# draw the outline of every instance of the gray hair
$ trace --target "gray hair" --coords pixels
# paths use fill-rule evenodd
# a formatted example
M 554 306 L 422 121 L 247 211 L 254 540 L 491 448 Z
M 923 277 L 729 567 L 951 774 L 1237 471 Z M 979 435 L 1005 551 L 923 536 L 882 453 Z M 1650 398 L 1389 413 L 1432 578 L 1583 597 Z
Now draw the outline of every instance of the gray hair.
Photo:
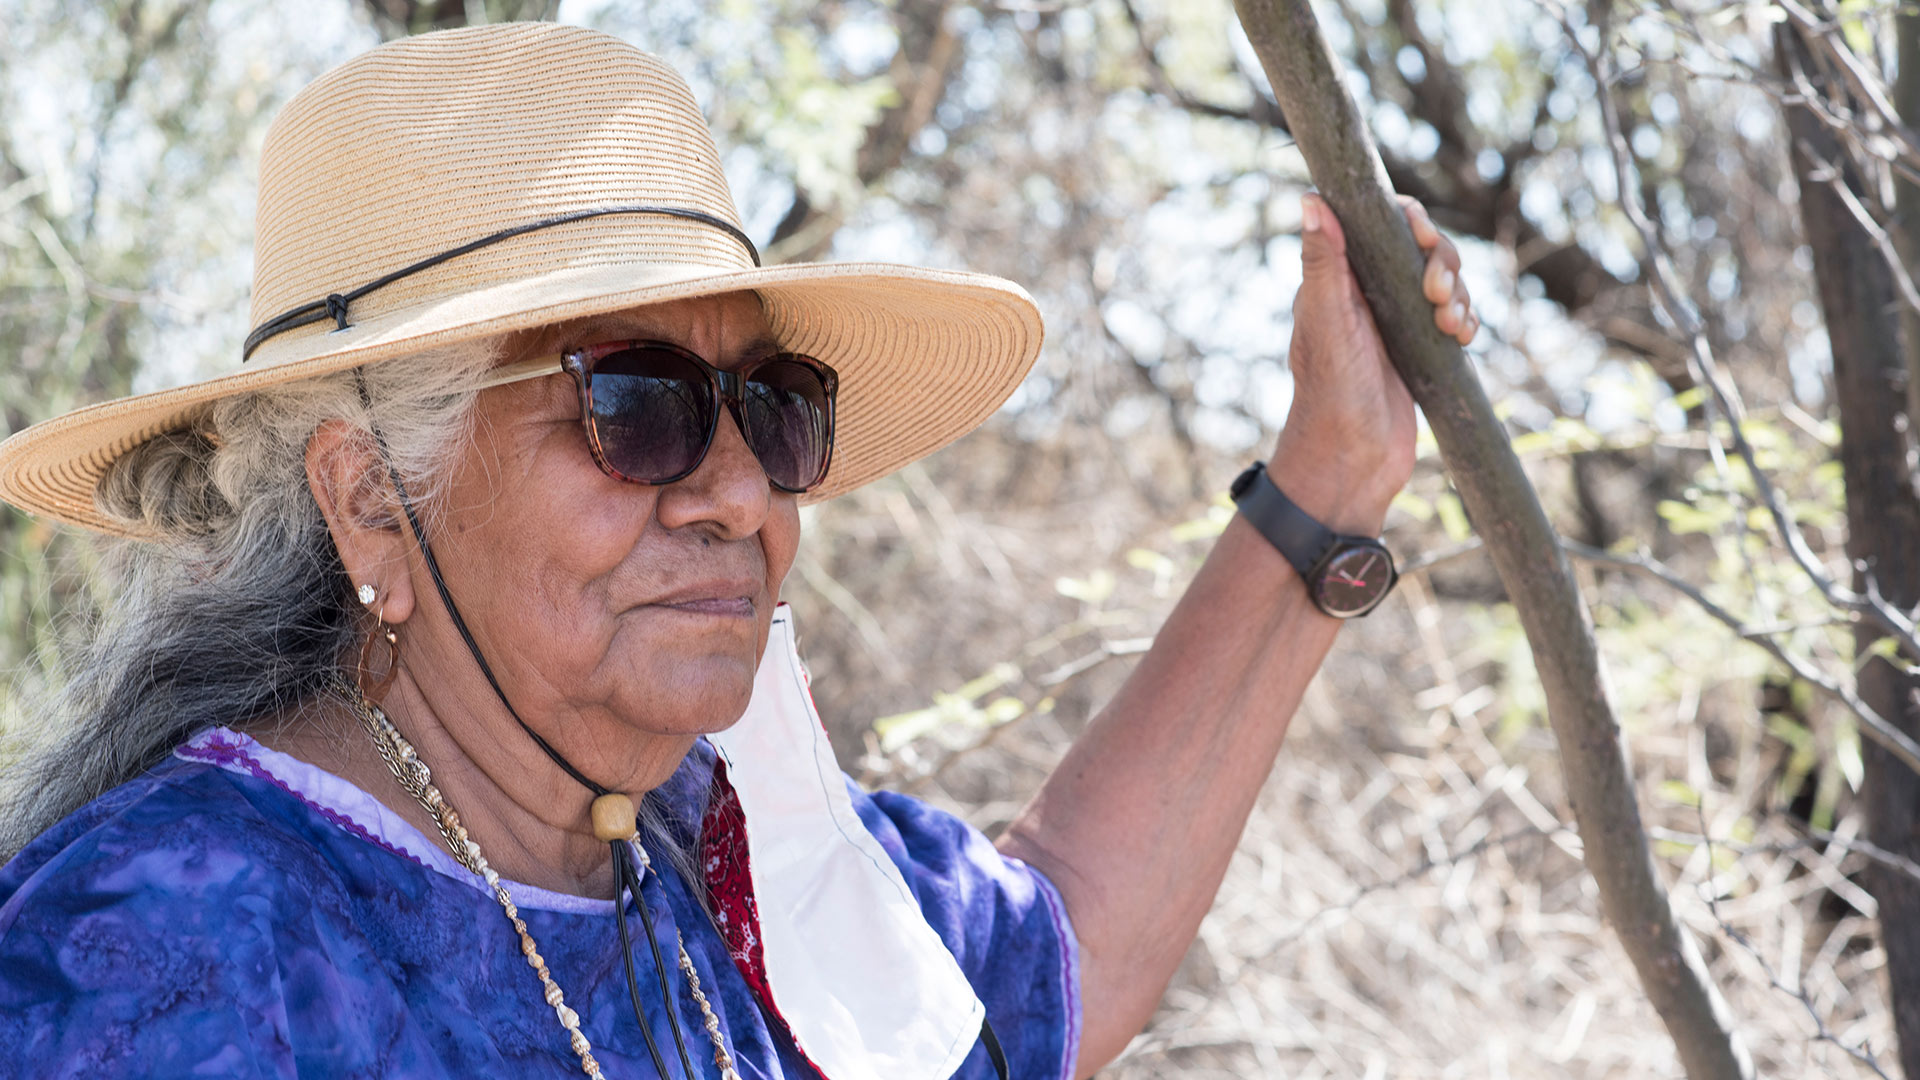
M 101 510 L 146 538 L 102 541 L 114 596 L 65 667 L 65 681 L 10 732 L 12 766 L 0 774 L 0 860 L 6 860 L 66 814 L 150 768 L 199 730 L 289 714 L 314 700 L 342 675 L 351 680 L 366 621 L 305 476 L 308 439 L 323 422 L 336 418 L 383 436 L 389 460 L 424 514 L 434 506 L 474 424 L 474 372 L 490 364 L 498 346 L 467 343 L 345 372 L 294 381 L 217 401 L 191 428 L 156 437 L 115 461 L 95 497 Z M 692 862 L 667 828 L 665 810 L 650 797 L 641 804 L 651 843 L 685 872 Z M 699 893 L 698 874 L 686 878 Z

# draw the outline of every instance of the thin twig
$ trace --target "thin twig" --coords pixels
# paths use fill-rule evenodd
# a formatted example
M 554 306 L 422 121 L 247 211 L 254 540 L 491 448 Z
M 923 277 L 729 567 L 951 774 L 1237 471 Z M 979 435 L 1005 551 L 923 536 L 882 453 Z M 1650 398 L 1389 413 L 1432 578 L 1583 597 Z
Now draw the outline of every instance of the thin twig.
M 1641 238 L 1652 297 L 1658 307 L 1689 342 L 1698 381 L 1709 388 L 1709 401 L 1725 414 L 1734 449 L 1747 468 L 1750 479 L 1793 562 L 1831 605 L 1860 613 L 1894 641 L 1912 659 L 1920 662 L 1920 641 L 1912 618 L 1877 597 L 1871 588 L 1866 597 L 1839 586 L 1819 563 L 1770 475 L 1760 467 L 1755 450 L 1743 431 L 1743 411 L 1720 371 L 1700 317 L 1677 282 L 1669 250 L 1641 203 L 1613 89 L 1610 53 L 1604 48 L 1596 51 L 1587 49 L 1563 8 L 1557 8 L 1570 45 L 1584 58 L 1595 80 L 1607 142 L 1614 167 L 1619 206 Z
M 1483 839 L 1458 851 L 1439 857 L 1429 857 L 1396 876 L 1357 887 L 1345 901 L 1322 908 L 1291 930 L 1274 938 L 1269 952 L 1276 952 L 1281 948 L 1298 940 L 1329 917 L 1350 912 L 1367 898 L 1378 893 L 1398 889 L 1438 869 L 1450 867 L 1495 848 L 1503 848 L 1528 839 L 1550 839 L 1561 836 L 1577 837 L 1577 832 L 1572 825 L 1561 823 L 1550 829 L 1531 825 Z
M 1838 168 L 1815 153 L 1803 140 L 1798 147 L 1811 165 L 1810 174 L 1824 182 L 1871 240 L 1885 262 L 1904 301 L 1915 313 L 1920 313 L 1920 293 L 1906 267 L 1905 262 L 1885 228 L 1859 200 Z
M 1841 704 L 1860 720 L 1864 734 L 1913 769 L 1920 773 L 1920 744 L 1878 714 L 1849 686 L 1830 678 L 1806 660 L 1791 653 L 1777 641 L 1772 627 L 1754 628 L 1708 598 L 1698 587 L 1664 564 L 1643 554 L 1628 555 L 1613 553 L 1563 538 L 1560 545 L 1569 554 L 1588 562 L 1632 571 L 1659 581 L 1690 599 L 1700 610 L 1759 647 L 1787 667 L 1794 675 Z
M 1701 611 L 1733 631 L 1737 636 L 1763 649 L 1796 676 L 1845 708 L 1862 723 L 1862 732 L 1915 771 L 1920 773 L 1920 744 L 1883 718 L 1857 695 L 1853 687 L 1832 678 L 1805 659 L 1791 653 L 1775 638 L 1798 627 L 1775 624 L 1750 624 L 1707 597 L 1701 589 L 1667 565 L 1642 553 L 1630 555 L 1606 551 L 1562 537 L 1559 544 L 1568 555 L 1589 563 L 1633 572 L 1660 582 L 1692 601 Z M 1436 565 L 1470 554 L 1483 546 L 1477 538 L 1412 559 L 1401 574 L 1419 573 Z
M 1702 891 L 1710 913 L 1723 935 L 1742 947 L 1760 967 L 1774 989 L 1800 1002 L 1815 1027 L 1815 1040 L 1832 1044 L 1884 1080 L 1892 1080 L 1870 1048 L 1864 1045 L 1857 1047 L 1841 1039 L 1830 1027 L 1803 985 L 1790 987 L 1782 981 L 1774 967 L 1746 934 L 1726 920 L 1720 913 L 1716 894 L 1712 885 L 1714 858 L 1714 842 L 1706 823 L 1703 800 L 1694 803 L 1699 816 L 1701 839 L 1707 849 L 1708 879 Z
M 1741 854 L 1789 854 L 1816 849 L 1812 842 L 1816 840 L 1849 854 L 1857 854 L 1898 874 L 1920 883 L 1920 864 L 1902 855 L 1888 851 L 1866 840 L 1842 837 L 1830 831 L 1818 829 L 1795 822 L 1795 827 L 1805 828 L 1808 838 L 1778 843 L 1740 843 L 1723 840 L 1717 843 Z M 1686 833 L 1660 827 L 1651 827 L 1648 831 L 1654 838 L 1671 843 L 1693 845 L 1708 843 L 1709 839 L 1704 833 Z
M 1873 107 L 1877 119 L 1885 130 L 1899 132 L 1905 141 L 1912 143 L 1912 138 L 1878 75 L 1865 67 L 1850 47 L 1834 40 L 1838 25 L 1815 16 L 1795 0 L 1773 0 L 1774 4 L 1786 13 L 1790 20 L 1802 28 L 1806 38 L 1820 47 L 1858 97 Z

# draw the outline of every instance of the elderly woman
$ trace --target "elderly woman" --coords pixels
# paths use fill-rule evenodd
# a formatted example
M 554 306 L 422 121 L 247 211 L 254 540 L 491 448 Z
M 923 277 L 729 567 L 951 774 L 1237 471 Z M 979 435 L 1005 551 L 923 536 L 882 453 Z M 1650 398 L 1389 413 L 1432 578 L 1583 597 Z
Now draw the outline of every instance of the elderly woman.
M 36 514 L 116 536 L 122 593 L 7 775 L 0 896 L 0 1057 L 31 1075 L 874 1077 L 1087 1076 L 1142 1028 L 1206 909 L 1302 691 L 1345 616 L 1376 604 L 1392 581 L 1391 559 L 1372 537 L 1412 464 L 1413 414 L 1347 269 L 1338 222 L 1309 198 L 1293 354 L 1298 400 L 1270 468 L 1235 483 L 1242 509 L 1135 674 L 996 843 L 912 799 L 852 788 L 827 752 L 778 595 L 799 543 L 799 507 L 878 478 L 962 435 L 1004 401 L 1039 351 L 1040 319 L 1016 285 L 976 275 L 867 264 L 761 267 L 728 196 L 713 143 L 685 85 L 658 61 L 602 34 L 545 24 L 428 34 L 369 52 L 312 84 L 278 118 L 263 151 L 252 332 L 234 374 L 71 412 L 0 445 L 0 495 Z M 1465 340 L 1474 330 L 1452 248 L 1409 206 L 1440 328 Z

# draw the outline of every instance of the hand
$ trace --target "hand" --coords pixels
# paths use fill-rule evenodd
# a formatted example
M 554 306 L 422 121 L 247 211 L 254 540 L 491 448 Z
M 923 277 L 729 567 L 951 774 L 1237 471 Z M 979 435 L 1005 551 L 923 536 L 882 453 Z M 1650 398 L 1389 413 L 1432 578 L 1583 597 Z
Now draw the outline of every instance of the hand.
M 1415 423 L 1412 399 L 1388 358 L 1372 316 L 1346 258 L 1344 233 L 1328 205 L 1315 194 L 1302 197 L 1303 281 L 1293 303 L 1294 329 L 1289 361 L 1295 381 L 1295 398 L 1270 469 L 1276 483 L 1299 505 L 1334 530 L 1377 535 L 1389 504 L 1410 477 L 1414 459 Z M 1422 284 L 1439 329 L 1464 344 L 1470 342 L 1480 326 L 1459 273 L 1460 258 L 1453 244 L 1441 235 L 1419 202 L 1403 195 L 1400 200 L 1426 263 Z

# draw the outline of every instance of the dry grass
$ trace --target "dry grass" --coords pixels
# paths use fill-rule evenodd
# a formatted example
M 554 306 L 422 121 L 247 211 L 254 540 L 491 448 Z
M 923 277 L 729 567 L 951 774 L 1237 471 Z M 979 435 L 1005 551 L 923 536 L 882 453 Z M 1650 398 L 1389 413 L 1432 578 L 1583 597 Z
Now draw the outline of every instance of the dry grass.
M 1487 572 L 1464 559 L 1443 583 L 1412 577 L 1385 609 L 1345 632 L 1302 707 L 1213 908 L 1150 1026 L 1103 1075 L 1110 1077 L 1680 1077 L 1669 1041 L 1601 917 L 1562 792 L 1552 737 L 1527 710 L 1526 680 L 1485 643 L 1496 635 L 1483 605 L 1435 597 L 1476 592 Z M 1026 673 L 1007 690 L 1031 703 L 1051 693 L 1056 707 L 984 733 L 961 725 L 861 762 L 869 781 L 913 790 L 991 831 L 1003 825 L 1040 782 L 1091 709 L 1117 686 L 1128 659 L 1107 659 L 1058 687 L 1039 683 L 1105 642 L 1147 634 L 1178 589 L 1157 594 L 1123 557 L 1139 536 L 1163 536 L 1165 521 L 1134 536 L 1032 511 L 984 510 L 950 514 L 943 539 L 921 541 L 967 567 L 951 581 L 893 545 L 914 546 L 879 517 L 892 495 L 882 490 L 845 500 L 821 526 L 855 548 L 891 552 L 897 566 L 840 562 L 903 672 L 935 671 L 914 701 L 911 676 L 861 678 L 839 614 L 796 588 L 822 705 L 831 719 L 891 712 L 1011 657 Z M 1873 901 L 1854 880 L 1866 859 L 1837 843 L 1811 841 L 1778 788 L 1786 747 L 1763 731 L 1746 646 L 1725 641 L 1725 671 L 1703 671 L 1675 701 L 1630 686 L 1638 711 L 1626 717 L 1645 813 L 1677 905 L 1702 946 L 1761 1076 L 1874 1075 L 1839 1046 L 1892 1046 Z M 1024 644 L 1086 612 L 1046 594 L 1047 568 L 1111 566 L 1122 584 L 1102 610 L 1108 622 L 1023 655 Z M 1003 590 L 966 551 L 991 537 L 1017 579 Z M 1837 833 L 1843 842 L 1860 828 L 1843 798 Z M 1674 795 L 1673 780 L 1704 794 L 1704 812 Z M 1432 544 L 1433 536 L 1402 535 L 1402 551 Z M 1638 679 L 1647 658 L 1613 666 Z M 1627 586 L 1600 582 L 1602 598 Z M 1879 1067 L 1899 1075 L 1890 1051 Z

